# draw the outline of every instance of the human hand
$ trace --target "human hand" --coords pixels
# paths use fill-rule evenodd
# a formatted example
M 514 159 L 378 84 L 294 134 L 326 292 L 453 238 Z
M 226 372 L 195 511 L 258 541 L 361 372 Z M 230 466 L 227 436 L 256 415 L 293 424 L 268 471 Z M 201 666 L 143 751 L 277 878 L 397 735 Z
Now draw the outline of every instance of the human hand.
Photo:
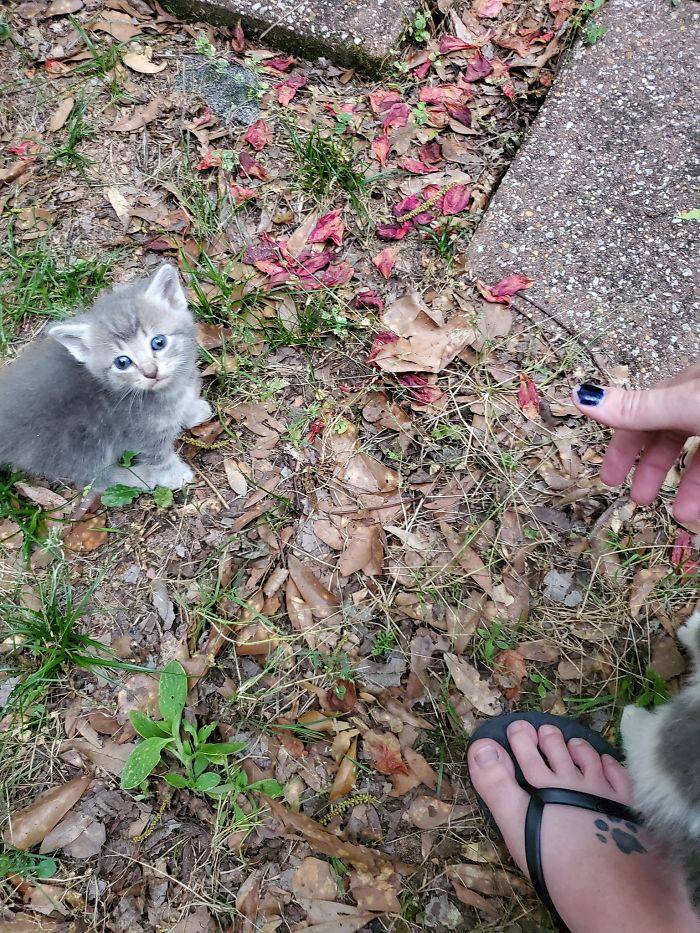
M 573 401 L 579 411 L 596 421 L 616 429 L 607 449 L 601 469 L 601 479 L 606 485 L 617 486 L 624 482 L 639 456 L 631 487 L 631 498 L 640 505 L 649 505 L 657 496 L 667 474 L 678 458 L 687 439 L 700 434 L 700 362 L 657 387 L 647 390 L 625 390 L 586 383 L 573 389 Z M 675 519 L 695 531 L 700 531 L 700 454 L 696 454 L 684 472 L 676 493 L 673 509 Z

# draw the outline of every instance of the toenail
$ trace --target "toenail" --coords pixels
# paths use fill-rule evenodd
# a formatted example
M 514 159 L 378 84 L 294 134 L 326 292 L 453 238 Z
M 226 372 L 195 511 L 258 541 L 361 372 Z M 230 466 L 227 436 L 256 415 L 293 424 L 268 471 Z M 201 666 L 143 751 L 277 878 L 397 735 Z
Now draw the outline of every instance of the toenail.
M 547 736 L 554 735 L 558 731 L 556 727 L 551 725 L 542 725 L 539 731 L 541 735 Z
M 508 726 L 508 732 L 517 732 L 522 731 L 525 726 L 525 722 L 521 720 L 517 720 Z
M 486 766 L 494 763 L 499 760 L 499 753 L 496 747 L 489 745 L 478 750 L 475 754 L 475 760 L 478 766 Z
M 570 740 L 568 744 L 575 747 L 580 747 L 586 744 L 582 739 L 578 738 L 574 738 Z

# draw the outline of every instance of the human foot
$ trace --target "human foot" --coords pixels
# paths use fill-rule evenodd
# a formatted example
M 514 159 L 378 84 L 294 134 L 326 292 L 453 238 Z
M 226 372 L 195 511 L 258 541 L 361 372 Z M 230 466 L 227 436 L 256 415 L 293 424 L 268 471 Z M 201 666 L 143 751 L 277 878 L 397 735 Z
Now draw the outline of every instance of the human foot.
M 633 823 L 601 813 L 559 804 L 544 804 L 540 835 L 542 869 L 549 895 L 563 921 L 573 933 L 609 931 L 636 933 L 699 933 L 700 921 L 691 908 L 681 870 L 656 850 L 643 829 Z M 571 739 L 567 744 L 559 728 L 546 724 L 538 730 L 526 720 L 516 720 L 507 727 L 508 743 L 527 783 L 533 788 L 565 788 L 626 805 L 631 802 L 631 783 L 623 766 L 609 755 L 601 755 L 584 739 Z M 514 762 L 503 747 L 491 739 L 480 739 L 471 744 L 468 756 L 470 775 L 476 791 L 489 809 L 515 862 L 528 874 L 524 827 L 532 795 L 516 781 Z

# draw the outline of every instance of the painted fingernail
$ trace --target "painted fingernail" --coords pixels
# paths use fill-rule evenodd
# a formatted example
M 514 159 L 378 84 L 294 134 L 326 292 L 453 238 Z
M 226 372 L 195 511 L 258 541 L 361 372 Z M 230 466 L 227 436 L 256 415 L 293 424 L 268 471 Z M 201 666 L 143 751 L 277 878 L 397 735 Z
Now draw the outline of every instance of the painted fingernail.
M 592 383 L 585 383 L 576 388 L 576 394 L 580 404 L 588 406 L 597 406 L 604 398 L 605 393 L 603 388 Z
M 494 746 L 488 745 L 477 751 L 475 755 L 475 761 L 480 766 L 484 766 L 492 764 L 498 761 L 499 756 L 498 751 Z

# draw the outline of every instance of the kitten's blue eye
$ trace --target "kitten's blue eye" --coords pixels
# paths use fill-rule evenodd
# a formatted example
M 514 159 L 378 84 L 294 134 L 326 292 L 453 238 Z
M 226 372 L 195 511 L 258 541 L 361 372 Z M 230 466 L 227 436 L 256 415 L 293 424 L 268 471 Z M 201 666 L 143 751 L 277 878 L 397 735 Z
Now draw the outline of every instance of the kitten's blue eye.
M 156 335 L 151 341 L 151 346 L 154 351 L 158 351 L 163 349 L 167 343 L 167 338 L 163 335 Z
M 132 362 L 131 358 L 125 355 L 121 355 L 114 359 L 114 365 L 117 369 L 122 371 L 127 369 L 131 366 Z

